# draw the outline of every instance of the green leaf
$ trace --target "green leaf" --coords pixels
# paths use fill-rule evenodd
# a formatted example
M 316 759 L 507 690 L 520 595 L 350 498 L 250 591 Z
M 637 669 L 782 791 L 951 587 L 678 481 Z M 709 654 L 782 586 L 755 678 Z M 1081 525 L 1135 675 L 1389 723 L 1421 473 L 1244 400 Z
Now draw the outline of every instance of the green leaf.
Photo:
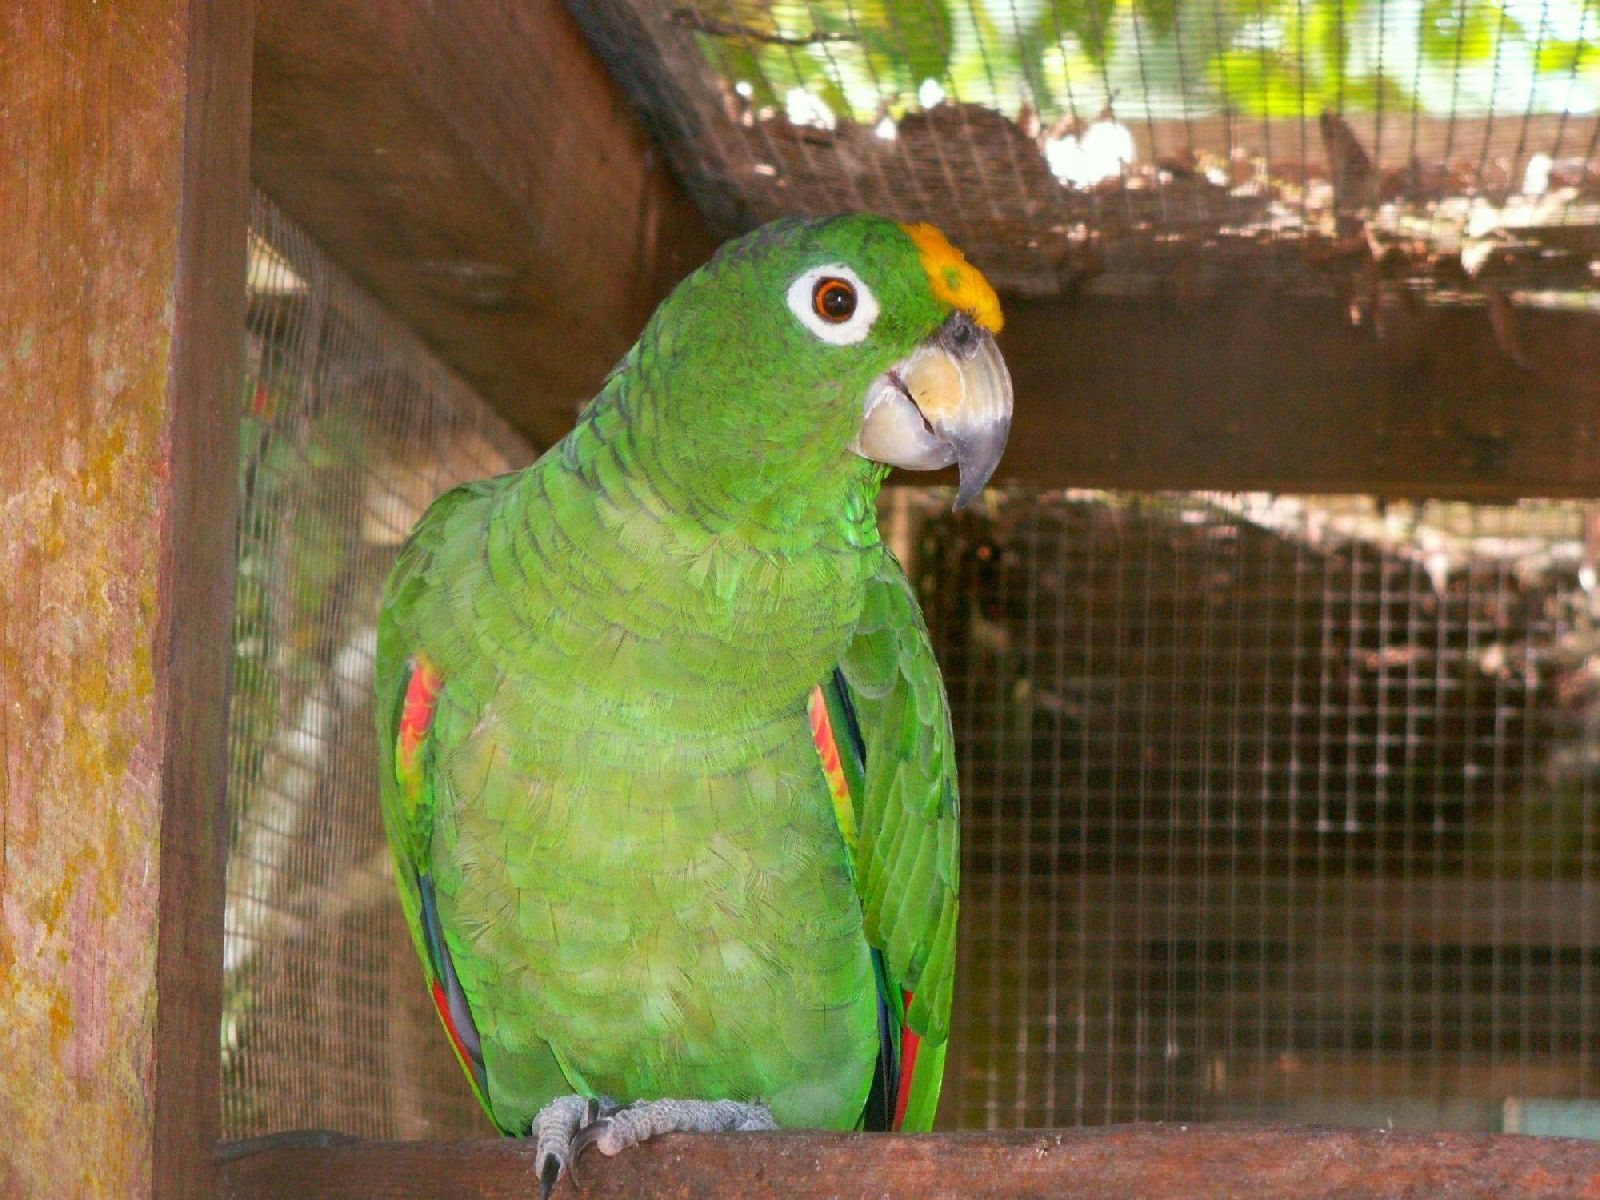
M 1031 34 L 1031 30 L 1020 33 L 1017 41 L 1018 65 L 1024 80 L 1042 114 L 1054 112 L 1056 108 L 1053 92 L 1048 80 L 1044 62 L 1044 54 L 1050 43 Z
M 1351 46 L 1351 29 L 1358 10 L 1358 5 L 1348 5 L 1341 0 L 1326 0 L 1313 6 L 1316 34 L 1313 43 L 1318 52 L 1320 72 L 1330 86 L 1337 89 L 1343 80 Z
M 1218 56 L 1207 65 L 1208 81 L 1235 111 L 1248 115 L 1274 117 L 1297 117 L 1303 115 L 1299 73 L 1293 63 L 1284 56 L 1251 50 L 1234 50 Z
M 1410 93 L 1396 81 L 1388 76 L 1374 73 L 1347 77 L 1344 81 L 1342 93 L 1335 95 L 1324 89 L 1319 97 L 1322 107 L 1331 107 L 1340 100 L 1347 111 L 1368 112 L 1381 108 L 1386 111 L 1401 111 L 1409 109 L 1412 102 Z
M 861 0 L 840 11 L 824 11 L 818 18 L 818 27 L 856 38 L 871 60 L 876 73 L 895 79 L 902 89 L 913 91 L 926 79 L 943 80 L 947 75 L 954 41 L 951 18 L 945 0 Z
M 1424 59 L 1435 64 L 1482 62 L 1493 54 L 1500 17 L 1499 6 L 1487 0 L 1423 0 L 1421 16 L 1421 48 Z
M 1573 74 L 1590 69 L 1600 63 L 1600 45 L 1581 41 L 1545 41 L 1537 49 L 1536 70 L 1542 73 Z
M 1177 28 L 1180 0 L 1134 0 L 1136 10 L 1146 21 L 1150 30 L 1160 37 L 1170 36 Z
M 947 75 L 953 43 L 952 24 L 945 0 L 882 0 L 884 13 L 889 29 L 899 42 L 901 60 L 916 83 L 929 79 L 942 80 Z
M 824 102 L 839 120 L 852 119 L 860 120 L 865 114 L 855 113 L 846 94 L 831 73 L 825 71 L 807 84 L 808 90 Z
M 1115 0 L 1049 0 L 1026 38 L 1036 39 L 1041 45 L 1056 44 L 1063 35 L 1070 34 L 1087 57 L 1097 65 L 1104 65 L 1111 43 L 1111 27 L 1115 12 Z
M 781 102 L 759 58 L 745 43 L 729 38 L 715 38 L 704 35 L 697 35 L 708 62 L 730 87 L 742 82 L 752 87 L 751 103 L 758 108 L 779 106 Z

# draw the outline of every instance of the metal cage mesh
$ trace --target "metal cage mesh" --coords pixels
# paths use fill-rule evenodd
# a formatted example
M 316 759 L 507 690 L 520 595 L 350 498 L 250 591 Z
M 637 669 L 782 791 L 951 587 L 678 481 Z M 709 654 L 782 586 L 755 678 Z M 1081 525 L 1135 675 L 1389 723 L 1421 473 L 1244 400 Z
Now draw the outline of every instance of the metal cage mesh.
M 1595 840 L 1597 598 L 1594 507 L 1573 502 L 1483 506 L 1248 496 L 1011 493 L 977 516 L 945 516 L 934 497 L 905 498 L 921 519 L 916 573 L 951 695 L 961 759 L 965 827 L 961 961 L 944 1120 L 967 1128 L 1255 1117 L 1336 1123 L 1600 1134 L 1596 1065 L 1600 861 Z
M 705 210 L 730 232 L 783 214 L 861 209 L 941 225 L 1003 291 L 1016 295 L 1217 291 L 1245 274 L 1261 282 L 1339 294 L 1360 282 L 1422 302 L 1475 302 L 1510 291 L 1524 304 L 1587 305 L 1599 248 L 1600 14 L 1583 0 L 693 0 L 602 0 L 568 5 Z
M 1571 501 L 1497 507 L 1298 497 L 1004 492 L 958 518 L 937 489 L 888 492 L 886 526 L 914 572 L 946 675 L 956 721 L 966 816 L 960 972 L 943 1122 L 976 1127 L 1235 1117 L 1595 1133 L 1600 850 L 1593 831 L 1600 707 L 1600 509 Z M 526 462 L 528 449 L 258 196 L 252 222 L 231 756 L 224 1004 L 225 1133 L 232 1138 L 312 1126 L 381 1137 L 486 1132 L 429 1006 L 393 892 L 377 812 L 370 690 L 376 598 L 402 536 L 440 490 Z
M 237 1138 L 307 1126 L 375 1136 L 440 1136 L 486 1129 L 429 1004 L 396 897 L 378 812 L 371 688 L 377 606 L 382 583 L 405 534 L 435 495 L 457 482 L 500 472 L 528 461 L 527 447 L 403 329 L 357 290 L 299 229 L 258 193 L 251 207 L 245 373 L 239 469 L 240 507 L 230 754 L 223 1039 L 225 1136 Z

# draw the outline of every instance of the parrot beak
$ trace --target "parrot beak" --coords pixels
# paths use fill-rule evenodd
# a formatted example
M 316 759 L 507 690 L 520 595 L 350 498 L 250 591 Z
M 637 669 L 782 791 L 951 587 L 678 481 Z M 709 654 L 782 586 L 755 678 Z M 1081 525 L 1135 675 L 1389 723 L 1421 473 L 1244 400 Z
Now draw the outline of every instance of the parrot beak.
M 997 466 L 1007 441 L 1013 406 L 1012 381 L 992 335 L 964 312 L 956 312 L 909 356 L 876 378 L 867 391 L 862 428 L 850 449 L 868 459 L 911 470 L 930 470 L 958 464 L 960 484 L 954 507 L 961 510 L 979 494 Z

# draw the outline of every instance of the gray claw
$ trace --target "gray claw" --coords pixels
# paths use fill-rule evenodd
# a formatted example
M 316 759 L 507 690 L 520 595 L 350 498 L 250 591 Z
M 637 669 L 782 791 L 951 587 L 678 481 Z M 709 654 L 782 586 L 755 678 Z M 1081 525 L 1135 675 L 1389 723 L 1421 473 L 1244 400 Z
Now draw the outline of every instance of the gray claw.
M 585 1151 L 611 1130 L 610 1116 L 596 1116 L 591 1119 L 575 1134 L 570 1145 L 570 1159 L 569 1172 L 573 1171 Z
M 581 1186 L 576 1169 L 583 1152 L 592 1145 L 610 1129 L 610 1117 L 627 1106 L 606 1099 L 590 1097 L 586 1102 L 580 1127 L 569 1143 L 566 1162 L 566 1171 L 576 1188 Z M 547 1196 L 540 1200 L 549 1200 Z

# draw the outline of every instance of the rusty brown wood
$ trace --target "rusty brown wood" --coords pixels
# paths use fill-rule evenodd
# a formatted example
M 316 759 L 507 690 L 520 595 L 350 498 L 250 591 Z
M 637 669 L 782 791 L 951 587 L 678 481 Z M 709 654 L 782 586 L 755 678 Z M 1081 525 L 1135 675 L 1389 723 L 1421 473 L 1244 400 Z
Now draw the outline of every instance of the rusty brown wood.
M 1403 1196 L 1441 1200 L 1600 1200 L 1600 1145 L 1576 1140 L 1244 1125 L 1143 1125 L 1057 1132 L 1006 1132 L 901 1136 L 793 1133 L 663 1138 L 610 1160 L 584 1159 L 580 1189 L 565 1181 L 556 1189 L 559 1200 L 610 1200 L 614 1198 L 784 1200 L 933 1200 L 981 1197 L 1050 1197 L 1060 1200 L 1389 1200 Z M 526 1200 L 534 1177 L 526 1143 L 500 1142 L 358 1143 L 319 1148 L 282 1147 L 238 1158 L 223 1167 L 223 1195 L 233 1200 L 312 1196 L 327 1200 L 444 1200 Z
M 0 1196 L 203 1196 L 214 1192 L 210 1153 L 217 1135 L 222 793 L 235 452 L 234 373 L 242 331 L 251 5 L 247 0 L 154 0 L 134 6 L 49 0 L 0 8 L 0 260 L 7 264 L 0 296 L 0 393 L 7 397 L 11 433 L 0 441 L 0 998 Z
M 1435 309 L 1396 319 L 1384 338 L 1349 324 L 1335 303 L 1253 293 L 1193 300 L 1011 303 L 1001 343 L 1016 382 L 1016 418 L 1000 477 L 1047 486 L 1355 492 L 1487 498 L 1600 495 L 1600 319 L 1580 314 L 1518 313 L 1519 338 L 1533 371 L 1519 368 L 1496 343 L 1485 308 Z
M 333 255 L 536 443 L 548 444 L 569 427 L 576 409 L 631 342 L 659 298 L 713 249 L 697 212 L 681 193 L 558 0 L 495 0 L 465 9 L 420 1 L 286 0 L 262 7 L 257 43 L 253 170 L 261 185 Z
M 1509 121 L 1459 114 L 1435 117 L 1420 114 L 1404 123 L 1384 122 L 1383 114 L 1345 112 L 1344 121 L 1369 157 L 1381 169 L 1406 168 L 1415 161 L 1422 169 L 1448 164 L 1465 177 L 1472 177 L 1482 163 L 1487 183 L 1507 178 L 1519 182 L 1528 155 L 1565 145 L 1568 154 L 1580 154 L 1594 128 L 1591 117 L 1578 120 L 1563 114 L 1529 114 L 1526 120 Z M 1139 162 L 1148 163 L 1160 157 L 1177 157 L 1193 147 L 1217 154 L 1229 147 L 1239 147 L 1258 160 L 1270 149 L 1270 169 L 1273 175 L 1297 177 L 1304 163 L 1326 172 L 1326 158 L 1315 111 L 1304 118 L 1240 118 L 1237 114 L 1191 115 L 1184 118 L 1126 122 Z

